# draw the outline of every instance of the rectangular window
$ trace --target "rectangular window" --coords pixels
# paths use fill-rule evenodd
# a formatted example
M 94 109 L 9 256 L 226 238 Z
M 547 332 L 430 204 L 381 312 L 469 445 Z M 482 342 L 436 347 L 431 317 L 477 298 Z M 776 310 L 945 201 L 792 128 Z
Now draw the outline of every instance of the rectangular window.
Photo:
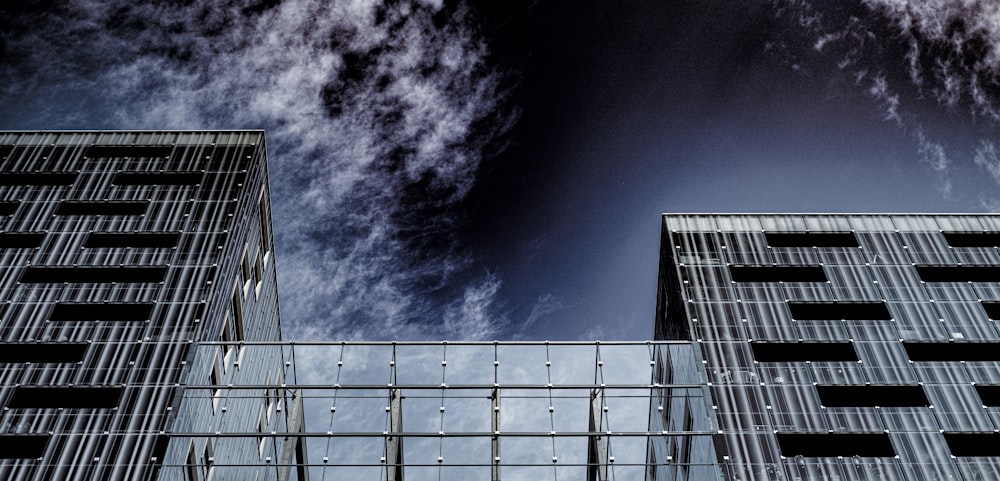
M 852 343 L 846 342 L 806 342 L 794 343 L 790 342 L 778 343 L 759 343 L 751 343 L 755 360 L 759 362 L 795 362 L 810 361 L 819 362 L 828 361 L 855 362 L 859 361 Z
M 58 172 L 35 172 L 31 173 L 15 172 L 5 172 L 0 174 L 0 185 L 5 186 L 46 185 L 72 185 L 78 177 L 78 173 Z
M 893 318 L 887 308 L 885 302 L 787 302 L 793 319 L 800 320 L 889 320 Z
M 11 232 L 4 233 L 0 233 L 0 248 L 36 248 L 40 246 L 43 241 L 46 234 L 33 232 L 29 233 Z
M 266 266 L 272 246 L 271 233 L 270 218 L 268 210 L 268 199 L 266 195 L 266 189 L 261 194 L 258 202 L 259 212 L 259 218 L 261 230 L 261 252 L 263 252 L 263 261 Z
M 154 306 L 152 303 L 57 303 L 47 318 L 51 321 L 105 321 L 120 322 L 135 321 L 139 322 L 149 320 Z
M 731 266 L 730 270 L 733 282 L 827 282 L 822 266 Z
M 109 282 L 136 283 L 151 283 L 162 282 L 167 272 L 167 267 L 44 267 L 32 266 L 25 269 L 18 282 L 25 283 L 105 283 Z
M 253 266 L 254 272 L 256 279 L 255 292 L 255 296 L 259 296 L 263 278 L 264 274 L 261 261 L 260 250 L 255 257 Z
M 198 461 L 193 439 L 190 443 L 184 471 L 185 481 L 201 481 L 199 476 Z
M 259 416 L 258 429 L 258 435 L 259 455 L 262 457 L 265 450 L 266 443 L 267 423 L 263 412 L 261 412 Z
M 983 301 L 981 303 L 989 318 L 996 320 L 1000 320 L 1000 302 L 994 301 Z
M 95 158 L 160 158 L 169 157 L 173 149 L 173 146 L 156 145 L 148 146 L 126 145 L 93 145 L 88 148 L 84 157 Z
M 0 459 L 26 459 L 39 458 L 43 457 L 47 443 L 49 439 L 50 435 L 26 434 L 4 434 L 0 436 Z
M 212 368 L 209 377 L 209 383 L 213 386 L 212 393 L 212 401 L 213 413 L 217 408 L 222 395 L 223 372 L 219 364 L 217 357 L 213 357 Z
M 764 234 L 768 245 L 774 247 L 859 247 L 859 243 L 852 232 L 814 233 L 803 233 L 789 232 L 775 233 L 769 232 Z
M 1000 232 L 944 232 L 943 234 L 949 246 L 956 247 L 985 247 L 990 248 L 1000 246 Z
M 235 290 L 232 297 L 231 304 L 231 309 L 234 326 L 234 336 L 237 341 L 242 341 L 246 339 L 241 297 L 237 289 Z
M 927 282 L 1000 282 L 1000 266 L 934 266 L 924 265 L 915 267 L 922 281 Z
M 85 248 L 123 248 L 127 247 L 138 248 L 167 248 L 176 246 L 180 235 L 179 233 L 126 233 L 96 232 L 89 234 L 84 244 Z
M 150 202 L 130 202 L 108 201 L 65 201 L 60 203 L 55 212 L 56 215 L 144 215 Z
M 791 457 L 795 456 L 814 457 L 834 457 L 838 456 L 849 457 L 855 456 L 868 457 L 893 457 L 895 454 L 888 434 L 881 433 L 776 433 L 782 457 Z
M 9 216 L 14 214 L 16 210 L 20 203 L 12 201 L 0 201 L 0 216 Z
M 922 407 L 930 404 L 925 395 L 921 386 L 867 386 L 820 385 L 816 387 L 822 405 L 828 407 Z
M 243 282 L 243 292 L 244 296 L 248 295 L 248 288 L 252 285 L 253 277 L 253 269 L 249 255 L 249 247 L 245 247 L 241 261 L 241 275 Z
M 203 174 L 199 172 L 118 172 L 112 180 L 112 184 L 117 185 L 197 185 L 202 182 Z
M 996 343 L 974 342 L 948 343 L 907 342 L 904 346 L 910 360 L 917 362 L 933 362 L 984 361 L 1000 361 L 1000 350 Z
M 73 363 L 83 361 L 87 348 L 87 343 L 0 343 L 0 363 L 22 363 L 26 362 L 37 363 Z
M 99 408 L 111 408 L 117 406 L 123 390 L 121 387 L 57 387 L 17 386 L 7 405 L 10 408 L 67 408 L 76 409 Z
M 1000 434 L 994 433 L 947 433 L 942 433 L 946 441 L 953 456 L 1000 456 Z
M 12 152 L 15 146 L 11 145 L 0 145 L 0 158 L 5 158 L 9 156 Z
M 1000 386 L 996 385 L 975 385 L 976 389 L 984 406 L 1000 406 Z

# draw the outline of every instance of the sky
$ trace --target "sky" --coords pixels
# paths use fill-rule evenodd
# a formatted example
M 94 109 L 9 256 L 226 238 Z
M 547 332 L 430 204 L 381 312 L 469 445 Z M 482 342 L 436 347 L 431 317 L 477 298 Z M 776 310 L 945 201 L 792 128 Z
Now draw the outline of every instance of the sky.
M 0 129 L 266 129 L 283 325 L 289 339 L 647 339 L 653 334 L 660 214 L 666 212 L 990 212 L 1000 210 L 1000 4 L 990 0 L 746 0 L 599 1 L 491 0 L 255 0 L 167 1 L 148 6 L 125 1 L 70 0 L 62 2 L 32 1 L 0 6 Z

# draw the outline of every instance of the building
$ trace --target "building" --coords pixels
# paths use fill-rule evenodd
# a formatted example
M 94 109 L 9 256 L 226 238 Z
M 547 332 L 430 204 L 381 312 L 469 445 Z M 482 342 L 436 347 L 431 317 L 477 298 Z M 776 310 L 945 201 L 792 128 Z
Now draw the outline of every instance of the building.
M 716 445 L 723 480 L 1000 480 L 1000 300 L 1000 215 L 819 214 L 813 215 L 668 215 L 663 216 L 656 338 L 692 340 L 702 353 L 720 431 Z
M 295 479 L 294 463 L 303 464 L 300 438 L 195 438 L 178 434 L 196 427 L 210 433 L 295 431 L 301 428 L 299 403 L 290 391 L 275 389 L 283 383 L 287 365 L 277 352 L 274 357 L 248 356 L 242 342 L 280 340 L 280 328 L 270 223 L 266 156 L 263 131 L 163 132 L 66 132 L 0 132 L 0 254 L 4 268 L 0 277 L 0 404 L 0 480 L 94 480 L 211 479 L 216 456 L 241 465 L 228 479 Z M 245 382 L 269 386 L 266 396 L 230 400 L 218 386 Z M 291 461 L 279 469 L 265 469 L 272 457 Z M 214 390 L 186 390 L 187 384 L 213 384 Z

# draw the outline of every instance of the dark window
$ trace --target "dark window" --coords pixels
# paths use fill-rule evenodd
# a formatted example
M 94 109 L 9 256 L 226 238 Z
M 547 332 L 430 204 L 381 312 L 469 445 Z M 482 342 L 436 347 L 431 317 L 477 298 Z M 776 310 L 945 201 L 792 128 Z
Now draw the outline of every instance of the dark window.
M 58 215 L 141 215 L 145 213 L 149 203 L 147 202 L 119 202 L 97 201 L 63 201 L 57 208 L 55 214 Z
M 1000 302 L 992 301 L 985 301 L 981 303 L 989 318 L 991 319 L 1000 320 Z
M 13 150 L 14 146 L 12 145 L 0 145 L 0 157 L 8 157 L 11 153 Z
M 838 232 L 836 233 L 765 233 L 766 240 L 768 245 L 774 247 L 860 247 L 853 233 L 849 232 Z
M 840 319 L 855 320 L 888 320 L 892 318 L 885 304 L 881 302 L 836 302 L 832 303 L 820 302 L 787 302 L 793 319 L 800 320 L 836 320 Z
M 1000 233 L 996 232 L 945 232 L 943 234 L 949 246 L 956 247 L 993 247 L 1000 246 Z
M 816 387 L 822 405 L 829 407 L 922 407 L 930 404 L 920 386 L 859 386 L 821 385 Z
M 738 282 L 825 282 L 827 279 L 821 266 L 731 266 L 730 270 L 733 281 Z
M 19 202 L 0 201 L 0 216 L 6 216 L 13 215 L 19 205 Z
M 106 248 L 125 247 L 148 248 L 164 248 L 176 246 L 179 237 L 179 233 L 90 233 L 85 242 L 84 247 L 89 248 Z
M 32 387 L 20 386 L 15 388 L 14 393 L 6 407 L 12 408 L 111 408 L 117 406 L 123 390 L 121 387 Z
M 88 344 L 82 343 L 0 343 L 0 363 L 21 363 L 25 362 L 42 363 L 73 363 L 83 361 Z
M 0 459 L 37 458 L 41 458 L 44 453 L 46 445 L 49 439 L 49 435 L 26 434 L 5 434 L 0 436 Z
M 809 433 L 776 433 L 780 449 L 782 455 L 788 457 L 798 456 L 813 457 L 857 456 L 868 457 L 891 457 L 895 455 L 889 436 L 884 433 L 821 433 L 817 434 Z
M 168 157 L 173 150 L 173 146 L 154 145 L 156 146 L 105 146 L 95 145 L 88 148 L 86 152 L 85 157 L 121 158 L 128 157 L 134 158 L 138 157 L 153 158 Z
M 92 283 L 115 282 L 161 282 L 166 275 L 167 267 L 27 267 L 18 282 L 27 283 Z
M 35 248 L 40 246 L 45 237 L 45 233 L 0 233 L 0 248 Z
M 1000 456 L 1000 434 L 994 433 L 942 433 L 953 456 Z
M 977 385 L 976 389 L 984 406 L 1000 406 L 1000 386 L 996 385 Z
M 859 360 L 851 343 L 817 342 L 806 342 L 796 343 L 786 342 L 784 343 L 751 343 L 754 357 L 758 362 L 833 361 L 855 362 Z
M 153 303 L 57 303 L 47 319 L 54 321 L 144 321 L 150 318 L 153 307 Z
M 915 266 L 915 267 L 922 281 L 931 282 L 1000 282 L 1000 267 L 996 266 L 925 266 Z
M 203 174 L 198 172 L 163 172 L 159 173 L 151 172 L 118 172 L 114 178 L 111 184 L 120 185 L 196 185 L 201 183 Z
M 1000 347 L 995 343 L 968 342 L 952 343 L 908 342 L 904 346 L 911 361 L 939 361 L 943 362 L 952 361 L 1000 361 Z
M 0 174 L 0 185 L 8 186 L 29 185 L 71 185 L 77 180 L 78 173 L 54 173 L 50 172 L 30 173 L 16 173 L 6 172 Z

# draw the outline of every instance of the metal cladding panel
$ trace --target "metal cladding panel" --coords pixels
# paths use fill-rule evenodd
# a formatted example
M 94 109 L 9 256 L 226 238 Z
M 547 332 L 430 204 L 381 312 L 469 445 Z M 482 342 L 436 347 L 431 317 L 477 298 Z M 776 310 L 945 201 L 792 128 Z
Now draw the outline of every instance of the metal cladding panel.
M 1000 460 L 997 450 L 976 445 L 993 442 L 1000 422 L 996 389 L 1000 382 L 1000 330 L 995 322 L 1000 300 L 1000 252 L 997 245 L 1000 215 L 848 214 L 665 214 L 663 218 L 659 303 L 657 318 L 657 336 L 689 337 L 701 346 L 720 428 L 724 435 L 722 466 L 727 479 L 755 480 L 790 479 L 996 479 Z M 794 274 L 811 270 L 815 278 L 805 279 Z
M 267 245 L 249 253 L 272 251 L 270 239 L 261 239 L 259 206 L 268 204 L 264 137 L 261 131 L 136 132 L 0 132 L 0 203 L 0 263 L 4 268 L 0 276 L 0 349 L 12 347 L 0 364 L 0 397 L 8 408 L 0 412 L 0 433 L 9 444 L 19 439 L 7 434 L 34 435 L 25 456 L 0 460 L 0 479 L 21 480 L 153 480 L 165 458 L 170 433 L 179 421 L 177 413 L 189 408 L 180 402 L 178 387 L 211 371 L 191 342 L 217 340 L 234 303 L 234 287 L 243 271 L 239 256 L 251 246 Z M 280 338 L 272 254 L 240 299 L 245 317 L 242 334 L 246 339 L 275 340 Z M 281 361 L 244 359 L 238 376 L 263 382 L 267 368 L 278 371 Z M 51 348 L 64 342 L 69 350 L 56 356 Z

